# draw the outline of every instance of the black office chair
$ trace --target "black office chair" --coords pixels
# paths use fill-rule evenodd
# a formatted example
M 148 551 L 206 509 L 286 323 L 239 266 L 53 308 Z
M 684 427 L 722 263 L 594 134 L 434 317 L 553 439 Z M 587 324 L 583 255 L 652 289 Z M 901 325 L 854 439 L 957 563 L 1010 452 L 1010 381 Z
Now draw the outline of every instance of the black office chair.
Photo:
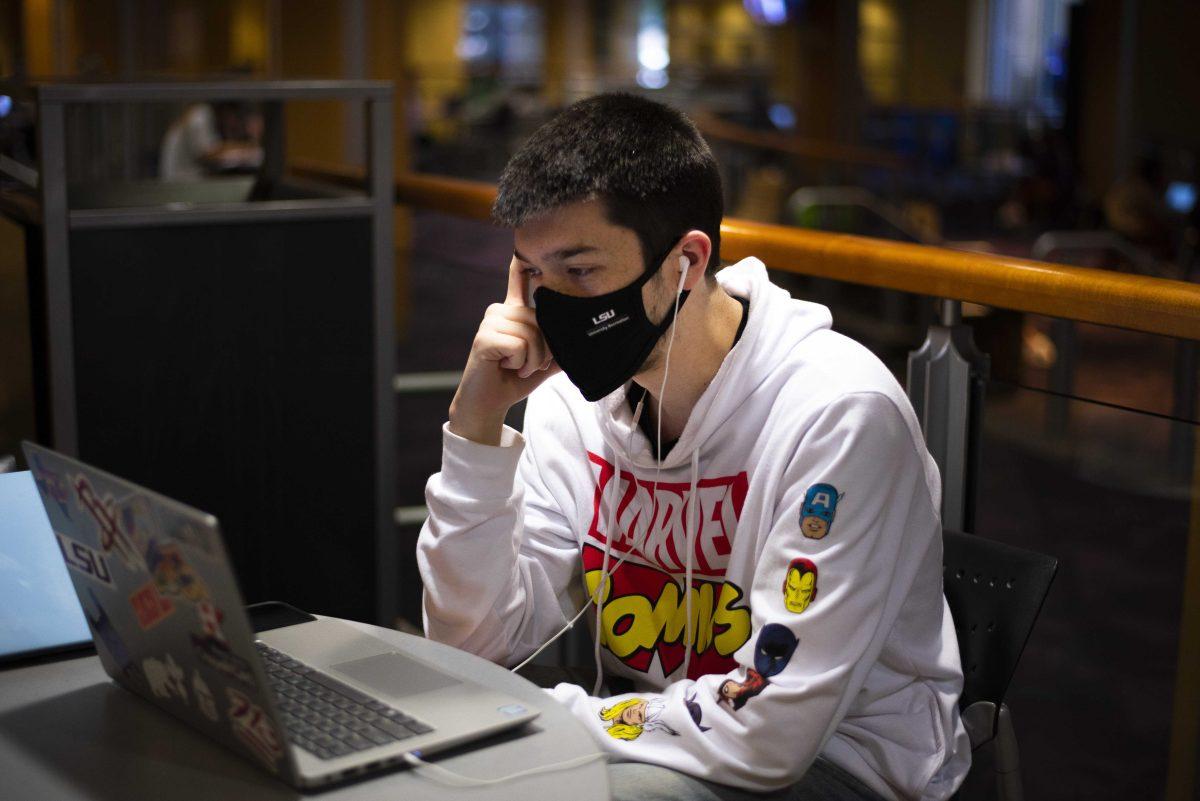
M 984 745 L 992 744 L 996 796 L 1003 801 L 1019 801 L 1023 798 L 1017 744 L 1009 710 L 1004 701 L 1006 691 L 1057 570 L 1058 559 L 976 536 L 952 531 L 944 531 L 944 590 L 955 624 L 964 675 L 964 687 L 959 706 L 976 758 Z M 970 795 L 983 784 L 978 776 L 987 763 L 975 759 L 970 775 L 956 799 Z

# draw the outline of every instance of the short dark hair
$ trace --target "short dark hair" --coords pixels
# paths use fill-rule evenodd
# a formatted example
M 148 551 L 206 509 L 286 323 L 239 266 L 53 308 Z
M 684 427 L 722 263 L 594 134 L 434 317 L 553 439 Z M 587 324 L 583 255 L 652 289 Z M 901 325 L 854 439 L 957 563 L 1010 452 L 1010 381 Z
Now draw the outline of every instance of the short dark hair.
M 712 240 L 712 252 L 705 272 L 712 275 L 720 265 L 720 226 L 724 208 L 721 179 L 714 155 L 692 121 L 675 108 L 629 93 L 614 91 L 578 101 L 538 128 L 511 158 L 502 173 L 492 215 L 497 224 L 515 228 L 541 213 L 578 200 L 600 199 L 609 222 L 635 231 L 648 269 L 652 269 L 681 235 L 692 229 L 702 230 Z

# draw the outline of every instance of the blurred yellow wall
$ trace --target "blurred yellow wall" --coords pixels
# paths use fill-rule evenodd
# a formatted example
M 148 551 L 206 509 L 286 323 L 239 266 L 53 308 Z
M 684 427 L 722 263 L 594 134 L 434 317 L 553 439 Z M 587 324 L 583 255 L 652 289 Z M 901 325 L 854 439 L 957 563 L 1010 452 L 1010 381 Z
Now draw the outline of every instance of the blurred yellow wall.
M 453 134 L 453 126 L 441 112 L 447 99 L 464 91 L 467 83 L 464 64 L 455 51 L 460 35 L 465 7 L 463 0 L 424 0 L 407 6 L 408 27 L 405 51 L 405 60 L 412 73 L 420 115 L 427 125 L 431 134 L 437 138 Z

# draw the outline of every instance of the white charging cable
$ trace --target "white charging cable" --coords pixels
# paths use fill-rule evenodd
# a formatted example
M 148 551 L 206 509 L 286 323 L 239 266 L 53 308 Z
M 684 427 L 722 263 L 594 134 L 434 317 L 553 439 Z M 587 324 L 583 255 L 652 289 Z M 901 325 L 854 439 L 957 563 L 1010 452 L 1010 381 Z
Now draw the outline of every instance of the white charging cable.
M 453 772 L 436 764 L 430 763 L 421 758 L 418 752 L 410 752 L 403 755 L 404 761 L 412 767 L 420 770 L 427 778 L 449 786 L 460 787 L 479 787 L 496 785 L 535 775 L 550 773 L 581 766 L 590 762 L 605 759 L 607 755 L 601 752 L 586 755 L 573 759 L 542 766 L 494 778 L 487 779 L 467 776 Z

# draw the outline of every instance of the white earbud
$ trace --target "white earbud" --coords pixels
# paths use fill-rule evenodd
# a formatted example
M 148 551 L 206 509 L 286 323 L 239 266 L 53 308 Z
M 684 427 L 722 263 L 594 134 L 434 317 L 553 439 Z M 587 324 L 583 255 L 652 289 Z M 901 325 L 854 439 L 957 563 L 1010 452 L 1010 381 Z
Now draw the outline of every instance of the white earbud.
M 680 294 L 683 290 L 690 264 L 687 256 L 681 255 L 679 258 L 679 262 L 681 273 L 679 284 L 677 290 L 677 294 Z

